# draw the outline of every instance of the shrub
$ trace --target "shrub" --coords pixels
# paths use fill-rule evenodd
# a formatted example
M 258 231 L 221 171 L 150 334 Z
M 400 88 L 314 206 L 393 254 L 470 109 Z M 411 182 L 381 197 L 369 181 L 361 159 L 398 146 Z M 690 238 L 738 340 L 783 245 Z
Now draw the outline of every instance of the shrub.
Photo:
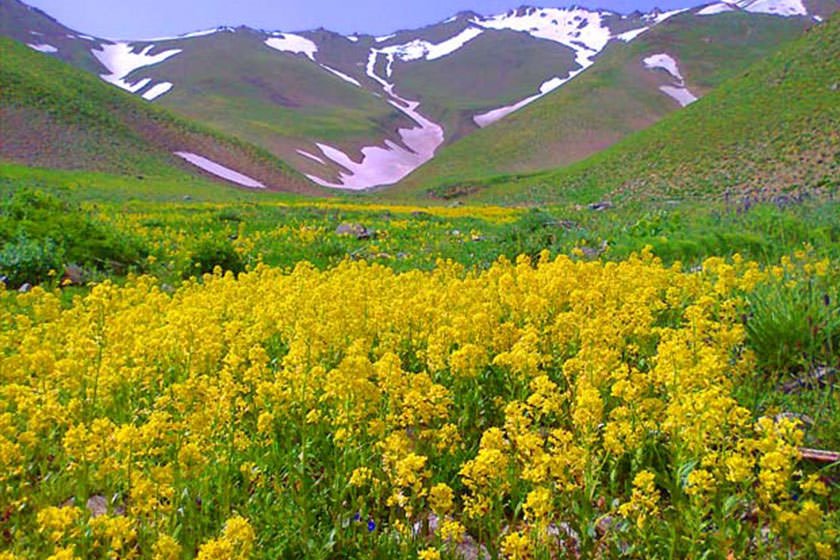
M 761 286 L 748 296 L 749 316 L 746 326 L 749 344 L 755 352 L 760 367 L 765 371 L 782 375 L 806 371 L 818 365 L 828 365 L 840 347 L 840 310 L 838 306 L 839 287 L 811 281 L 805 282 L 787 283 L 780 281 Z
M 35 284 L 45 281 L 49 278 L 50 271 L 61 272 L 63 253 L 53 240 L 49 239 L 36 240 L 21 235 L 5 245 L 0 252 L 0 276 L 6 277 L 5 284 L 11 288 L 17 288 L 26 283 Z
M 36 283 L 44 280 L 44 273 L 52 269 L 60 272 L 64 265 L 72 263 L 91 269 L 122 274 L 132 268 L 142 270 L 143 260 L 149 253 L 144 241 L 132 234 L 113 227 L 92 216 L 81 207 L 49 194 L 32 189 L 19 189 L 0 204 L 0 241 L 7 245 L 4 251 L 4 258 L 9 267 L 20 268 L 13 273 L 3 272 L 11 281 L 12 277 L 24 277 L 23 282 Z
M 228 240 L 219 238 L 207 238 L 198 242 L 192 252 L 189 269 L 184 272 L 183 276 L 188 277 L 208 273 L 212 273 L 217 266 L 224 271 L 230 271 L 234 273 L 239 273 L 245 271 L 245 263 L 240 255 Z

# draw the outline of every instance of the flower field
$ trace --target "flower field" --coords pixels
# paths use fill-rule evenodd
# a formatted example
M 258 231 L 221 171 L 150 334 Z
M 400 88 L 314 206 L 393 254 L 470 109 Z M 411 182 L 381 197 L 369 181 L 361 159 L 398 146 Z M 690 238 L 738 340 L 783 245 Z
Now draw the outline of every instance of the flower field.
M 167 290 L 152 276 L 129 277 L 124 283 L 101 282 L 67 303 L 58 288 L 0 292 L 0 551 L 0 558 L 423 558 L 833 558 L 840 546 L 836 482 L 800 458 L 805 426 L 794 415 L 772 414 L 745 389 L 757 375 L 762 348 L 752 346 L 746 314 L 751 294 L 778 287 L 821 286 L 836 274 L 831 262 L 806 256 L 767 267 L 738 258 L 709 258 L 696 271 L 664 264 L 647 251 L 613 263 L 545 253 L 536 258 L 500 259 L 482 270 L 441 260 L 433 270 L 397 272 L 383 265 L 346 260 L 322 270 L 302 262 L 290 270 L 260 265 L 238 276 L 217 272 Z

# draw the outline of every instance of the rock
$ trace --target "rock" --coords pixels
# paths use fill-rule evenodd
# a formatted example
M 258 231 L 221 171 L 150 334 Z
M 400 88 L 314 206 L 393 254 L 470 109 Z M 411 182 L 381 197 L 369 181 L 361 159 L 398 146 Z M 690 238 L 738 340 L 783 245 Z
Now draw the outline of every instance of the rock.
M 72 264 L 65 267 L 64 276 L 64 281 L 63 283 L 75 285 L 81 285 L 85 283 L 85 274 L 83 269 L 77 265 Z
M 602 211 L 613 208 L 615 206 L 611 202 L 607 201 L 602 201 L 589 204 L 588 208 L 593 211 Z
M 456 556 L 465 560 L 490 560 L 491 556 L 489 552 L 484 545 L 479 545 L 473 537 L 466 535 L 462 541 L 456 545 Z
M 87 509 L 91 512 L 91 516 L 95 518 L 107 514 L 108 510 L 108 503 L 106 497 L 99 495 L 94 495 L 87 500 L 86 505 Z
M 28 283 L 23 283 L 18 290 L 19 293 L 26 293 L 32 290 L 32 285 Z
M 815 422 L 814 419 L 807 415 L 799 413 L 789 412 L 782 412 L 777 414 L 774 418 L 777 423 L 784 419 L 791 420 L 799 421 L 803 426 L 808 427 L 813 426 Z
M 347 235 L 356 237 L 356 239 L 361 240 L 372 238 L 374 234 L 363 225 L 354 223 L 341 223 L 334 232 L 339 235 Z
M 601 242 L 598 248 L 594 248 L 586 246 L 579 247 L 586 258 L 590 259 L 596 259 L 605 252 L 608 246 L 608 242 L 605 240 Z
M 830 86 L 830 90 L 832 91 L 836 91 L 840 90 L 840 82 L 835 82 Z

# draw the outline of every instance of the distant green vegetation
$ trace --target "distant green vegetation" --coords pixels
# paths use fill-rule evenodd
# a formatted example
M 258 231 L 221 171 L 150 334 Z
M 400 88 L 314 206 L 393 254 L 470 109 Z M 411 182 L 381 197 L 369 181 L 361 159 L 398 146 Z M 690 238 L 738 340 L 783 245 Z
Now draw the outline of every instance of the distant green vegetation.
M 537 255 L 542 251 L 620 260 L 648 246 L 667 263 L 681 261 L 686 268 L 697 265 L 707 256 L 740 254 L 746 258 L 769 264 L 802 247 L 814 247 L 818 256 L 840 260 L 840 203 L 812 200 L 804 203 L 744 205 L 739 202 L 708 204 L 633 203 L 599 212 L 570 204 L 529 210 L 507 208 L 380 205 L 363 198 L 346 196 L 327 201 L 251 192 L 202 183 L 141 181 L 97 174 L 59 172 L 0 166 L 0 191 L 7 209 L 31 203 L 34 213 L 24 220 L 9 212 L 4 212 L 3 241 L 19 238 L 62 246 L 63 264 L 93 264 L 116 261 L 141 268 L 171 282 L 189 274 L 209 271 L 216 265 L 235 270 L 260 262 L 288 268 L 305 259 L 320 267 L 331 266 L 346 258 L 374 260 L 399 270 L 434 268 L 439 258 L 455 260 L 467 266 L 485 268 L 500 256 Z M 100 254 L 103 245 L 88 246 L 102 234 L 90 235 L 87 228 L 106 233 L 113 246 L 137 248 L 121 259 Z M 338 233 L 342 224 L 364 227 L 369 234 L 361 236 Z M 153 255 L 151 262 L 138 263 L 137 255 Z M 43 280 L 42 276 L 21 279 L 31 283 Z

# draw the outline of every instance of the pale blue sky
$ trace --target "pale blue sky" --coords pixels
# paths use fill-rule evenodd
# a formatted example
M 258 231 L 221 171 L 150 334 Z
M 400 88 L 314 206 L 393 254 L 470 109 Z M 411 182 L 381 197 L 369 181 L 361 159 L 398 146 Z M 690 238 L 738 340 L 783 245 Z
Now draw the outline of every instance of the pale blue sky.
M 322 27 L 342 33 L 356 32 L 382 34 L 401 29 L 421 27 L 444 19 L 460 11 L 469 9 L 484 14 L 498 13 L 523 4 L 554 7 L 574 4 L 611 10 L 624 13 L 637 9 L 646 11 L 656 6 L 666 9 L 698 5 L 704 0 L 571 0 L 567 3 L 518 0 L 146 0 L 136 1 L 114 0 L 27 0 L 28 4 L 38 7 L 66 25 L 79 31 L 109 38 L 141 38 L 177 34 L 224 25 L 244 25 L 272 30 L 298 31 Z

